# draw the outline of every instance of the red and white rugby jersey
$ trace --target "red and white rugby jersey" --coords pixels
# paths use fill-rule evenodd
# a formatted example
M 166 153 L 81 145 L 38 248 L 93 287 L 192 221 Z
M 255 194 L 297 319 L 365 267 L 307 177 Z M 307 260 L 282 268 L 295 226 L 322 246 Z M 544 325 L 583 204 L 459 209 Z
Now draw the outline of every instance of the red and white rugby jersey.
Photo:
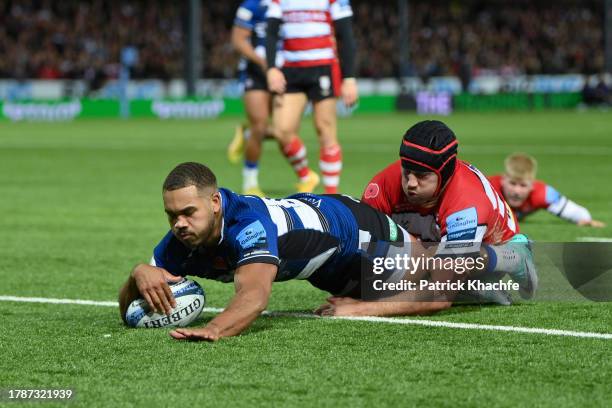
M 285 62 L 283 66 L 292 67 L 304 67 L 333 64 L 338 62 L 336 51 L 333 22 L 353 15 L 349 0 L 272 0 L 267 10 L 267 18 L 276 18 L 282 20 L 281 36 L 283 40 L 282 53 Z
M 443 241 L 469 241 L 496 244 L 505 242 L 512 238 L 519 230 L 510 208 L 494 189 L 484 175 L 471 164 L 458 160 L 455 172 L 438 201 L 436 206 L 431 208 L 422 208 L 411 205 L 408 201 L 402 188 L 401 179 L 401 161 L 397 160 L 379 173 L 370 181 L 363 194 L 362 201 L 389 215 L 401 213 L 415 213 L 422 216 L 433 215 Z M 418 231 L 408 231 L 415 235 L 420 235 Z

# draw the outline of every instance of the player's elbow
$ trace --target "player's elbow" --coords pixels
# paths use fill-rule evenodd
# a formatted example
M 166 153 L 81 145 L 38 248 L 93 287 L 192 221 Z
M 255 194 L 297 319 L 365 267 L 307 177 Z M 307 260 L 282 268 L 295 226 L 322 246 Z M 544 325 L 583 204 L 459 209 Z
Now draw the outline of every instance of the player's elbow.
M 268 305 L 271 292 L 271 287 L 267 288 L 260 288 L 253 294 L 252 299 L 253 299 L 252 304 L 254 310 L 258 315 L 265 311 Z

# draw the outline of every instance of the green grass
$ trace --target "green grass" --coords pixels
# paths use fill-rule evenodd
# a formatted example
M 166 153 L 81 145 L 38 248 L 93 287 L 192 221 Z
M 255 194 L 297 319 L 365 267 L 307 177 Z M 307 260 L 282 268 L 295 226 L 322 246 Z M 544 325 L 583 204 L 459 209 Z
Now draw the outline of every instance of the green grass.
M 611 341 L 514 333 L 311 319 L 261 317 L 245 335 L 214 344 L 174 342 L 164 330 L 127 330 L 121 325 L 116 308 L 2 302 L 3 317 L 0 326 L 0 387 L 74 387 L 78 406 L 256 406 L 265 405 L 294 406 L 473 406 L 478 405 L 607 406 L 612 398 Z M 64 124 L 0 124 L 0 206 L 2 233 L 0 253 L 0 295 L 113 300 L 133 264 L 149 260 L 152 248 L 167 229 L 161 201 L 161 183 L 170 169 L 179 162 L 193 160 L 205 162 L 216 172 L 221 185 L 239 191 L 242 170 L 225 161 L 225 148 L 236 121 L 229 119 L 212 121 L 80 121 Z M 460 138 L 460 155 L 487 173 L 501 171 L 503 158 L 512 151 L 525 151 L 538 157 L 541 178 L 591 210 L 593 216 L 609 225 L 599 230 L 577 228 L 542 212 L 522 223 L 522 230 L 538 241 L 571 241 L 583 236 L 612 237 L 612 191 L 608 179 L 612 173 L 612 115 L 600 112 L 550 112 L 544 113 L 458 114 L 445 119 Z M 504 307 L 457 307 L 429 319 L 461 322 L 612 333 L 611 303 L 547 302 Z M 342 191 L 358 197 L 372 175 L 396 158 L 402 132 L 420 118 L 400 115 L 358 116 L 339 123 L 345 158 Z M 305 311 L 322 303 L 326 295 L 301 281 L 275 285 L 269 310 Z M 274 143 L 267 143 L 261 166 L 261 187 L 272 196 L 291 194 L 295 179 Z M 232 286 L 202 280 L 212 307 L 223 307 L 232 293 Z M 309 120 L 302 127 L 311 162 L 316 169 L 318 146 Z

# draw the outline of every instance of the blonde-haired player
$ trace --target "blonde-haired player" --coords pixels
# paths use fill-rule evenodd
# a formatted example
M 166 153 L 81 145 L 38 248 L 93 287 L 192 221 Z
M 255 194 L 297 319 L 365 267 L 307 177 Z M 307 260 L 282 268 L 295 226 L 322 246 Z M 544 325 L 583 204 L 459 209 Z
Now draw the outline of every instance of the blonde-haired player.
M 549 212 L 563 219 L 581 226 L 604 227 L 604 223 L 592 219 L 590 212 L 584 207 L 579 205 L 566 197 L 549 185 L 536 179 L 537 169 L 537 162 L 532 156 L 522 153 L 514 153 L 504 160 L 505 173 L 488 177 L 491 183 L 498 193 L 502 194 L 506 201 L 511 207 L 519 220 L 540 209 L 545 209 Z

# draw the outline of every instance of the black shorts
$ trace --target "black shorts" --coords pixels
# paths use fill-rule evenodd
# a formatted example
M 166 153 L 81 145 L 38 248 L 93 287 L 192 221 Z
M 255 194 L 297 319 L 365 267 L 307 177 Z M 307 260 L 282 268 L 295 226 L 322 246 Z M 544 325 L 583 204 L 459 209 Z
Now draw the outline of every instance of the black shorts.
M 370 286 L 369 279 L 381 279 L 385 281 L 395 280 L 399 276 L 403 276 L 403 271 L 392 269 L 386 270 L 380 275 L 372 276 L 373 264 L 373 259 L 381 257 L 392 257 L 396 254 L 403 254 L 410 246 L 411 237 L 407 231 L 397 224 L 388 216 L 364 203 L 344 195 L 331 195 L 349 209 L 357 223 L 359 231 L 359 241 L 361 245 L 360 251 L 336 264 L 322 273 L 315 273 L 307 280 L 313 285 L 334 295 L 361 298 L 364 286 Z
M 316 102 L 328 98 L 338 97 L 340 90 L 340 86 L 341 76 L 338 64 L 327 65 L 307 67 L 283 67 L 282 70 L 285 76 L 287 82 L 286 89 L 286 93 L 302 93 L 306 94 L 309 100 Z
M 257 65 L 249 62 L 246 69 L 242 72 L 242 80 L 244 84 L 244 91 L 246 92 L 256 90 L 268 91 L 267 81 L 266 76 L 262 69 Z

